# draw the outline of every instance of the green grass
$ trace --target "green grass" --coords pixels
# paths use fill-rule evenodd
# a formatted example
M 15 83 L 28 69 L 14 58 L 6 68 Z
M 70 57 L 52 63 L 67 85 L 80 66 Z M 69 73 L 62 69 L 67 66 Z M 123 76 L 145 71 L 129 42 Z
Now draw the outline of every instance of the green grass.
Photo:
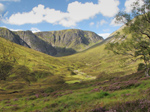
M 34 75 L 37 81 L 31 81 L 31 84 L 29 85 L 22 79 L 14 80 L 16 79 L 10 80 L 18 74 L 12 74 L 9 80 L 0 82 L 0 112 L 31 112 L 38 111 L 55 112 L 62 111 L 60 112 L 77 111 L 86 112 L 98 108 L 104 108 L 108 110 L 115 106 L 115 104 L 124 103 L 128 101 L 132 101 L 145 98 L 150 99 L 148 93 L 150 86 L 149 82 L 150 78 L 144 79 L 144 72 L 139 73 L 131 74 L 137 71 L 137 66 L 140 61 L 134 63 L 129 59 L 124 63 L 125 56 L 114 55 L 114 54 L 105 50 L 105 43 L 103 44 L 99 44 L 96 46 L 82 52 L 79 52 L 75 54 L 70 56 L 60 57 L 53 57 L 39 52 L 25 47 L 14 44 L 15 48 L 15 53 L 22 58 L 18 59 L 18 64 L 27 66 Z M 12 44 L 1 37 L 0 39 L 4 43 L 4 45 L 9 47 Z M 14 85 L 20 89 L 9 89 Z M 19 88 L 18 84 L 25 85 L 23 88 Z M 116 88 L 116 82 L 120 83 L 117 85 L 121 88 Z M 136 79 L 135 83 L 132 81 Z
M 1 110 L 4 111 L 24 111 L 28 112 L 37 110 L 50 111 L 54 112 L 56 111 L 60 111 L 64 112 L 69 111 L 87 111 L 100 107 L 104 107 L 107 109 L 111 108 L 113 106 L 117 103 L 125 103 L 123 102 L 138 100 L 136 99 L 148 98 L 149 94 L 148 93 L 144 93 L 144 91 L 150 88 L 149 82 L 150 78 L 143 81 L 142 74 L 144 73 L 140 73 L 139 75 L 133 74 L 135 76 L 131 78 L 128 78 L 122 77 L 122 79 L 118 79 L 117 82 L 121 80 L 128 81 L 132 80 L 140 75 L 138 81 L 142 83 L 139 86 L 128 89 L 125 88 L 114 91 L 104 91 L 99 89 L 98 92 L 96 89 L 102 86 L 111 85 L 112 82 L 113 84 L 113 80 L 106 84 L 105 83 L 100 85 L 91 86 L 89 85 L 90 83 L 95 84 L 93 83 L 97 83 L 100 81 L 87 82 L 82 84 L 86 86 L 85 87 L 81 87 L 81 89 L 79 85 L 71 85 L 69 86 L 65 89 L 57 91 L 46 93 L 50 95 L 47 96 L 42 93 L 35 93 L 35 95 L 27 96 L 29 97 L 10 99 L 12 100 L 5 100 L 1 101 Z M 141 88 L 143 84 L 144 81 L 146 87 L 142 88 Z M 74 86 L 78 86 L 77 87 L 76 89 L 70 89 Z M 16 108 L 13 107 L 17 106 L 16 107 Z M 14 109 L 14 110 L 11 109 L 15 108 Z

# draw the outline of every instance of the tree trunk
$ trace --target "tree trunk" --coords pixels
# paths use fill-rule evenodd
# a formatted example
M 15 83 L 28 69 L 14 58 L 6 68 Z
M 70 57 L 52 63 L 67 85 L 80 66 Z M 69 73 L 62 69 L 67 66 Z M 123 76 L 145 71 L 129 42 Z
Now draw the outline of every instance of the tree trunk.
M 149 72 L 150 68 L 147 68 L 145 72 L 146 77 L 149 76 Z

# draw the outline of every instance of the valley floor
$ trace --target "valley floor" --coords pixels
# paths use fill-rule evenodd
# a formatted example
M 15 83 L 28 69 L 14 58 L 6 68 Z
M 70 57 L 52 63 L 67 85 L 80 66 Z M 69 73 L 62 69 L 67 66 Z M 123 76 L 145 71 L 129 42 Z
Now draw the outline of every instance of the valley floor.
M 31 85 L 30 89 L 27 88 L 23 90 L 15 91 L 10 91 L 0 90 L 0 111 L 3 112 L 8 112 L 12 111 L 17 112 L 69 112 L 106 112 L 104 111 L 111 112 L 116 112 L 114 111 L 121 112 L 148 112 L 150 109 L 150 96 L 149 98 L 150 91 L 150 87 L 149 80 L 150 82 L 150 77 L 144 77 L 144 73 L 142 72 L 139 72 L 121 77 L 115 77 L 111 79 L 104 81 L 103 82 L 98 79 L 92 81 L 88 81 L 80 83 L 72 84 L 61 84 L 54 87 L 49 87 L 49 85 L 40 85 L 37 88 L 31 86 L 35 86 L 36 85 Z
M 13 44 L 15 48 L 12 54 L 14 56 L 19 56 L 18 63 L 12 66 L 16 72 L 9 71 L 13 73 L 4 80 L 0 80 L 0 112 L 106 112 L 128 112 L 146 112 L 150 110 L 150 99 L 149 95 L 150 91 L 150 83 L 149 85 L 150 78 L 145 76 L 143 72 L 137 72 L 137 65 L 141 62 L 131 62 L 130 57 L 125 63 L 126 56 L 117 56 L 105 50 L 105 44 L 98 45 L 86 51 L 75 54 L 70 56 L 60 57 L 53 57 L 19 45 Z M 0 38 L 1 42 L 5 43 L 4 46 L 0 46 L 1 47 L 8 48 L 8 50 L 12 47 L 10 42 Z M 0 51 L 0 56 L 5 54 Z M 7 73 L 8 69 L 2 69 Z M 0 63 L 1 66 L 5 65 L 5 63 Z M 20 67 L 20 69 L 15 69 Z

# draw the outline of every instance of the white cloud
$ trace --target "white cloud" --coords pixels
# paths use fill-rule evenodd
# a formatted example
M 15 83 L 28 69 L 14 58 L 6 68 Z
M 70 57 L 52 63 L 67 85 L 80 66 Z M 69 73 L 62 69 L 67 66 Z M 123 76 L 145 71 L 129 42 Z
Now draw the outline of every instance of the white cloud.
M 38 5 L 38 7 L 35 7 L 31 10 L 33 11 L 28 12 L 18 13 L 12 15 L 8 18 L 6 18 L 6 23 L 18 25 L 21 25 L 29 23 L 30 24 L 35 24 L 40 23 L 44 21 L 49 22 L 47 23 L 59 24 L 57 23 L 63 21 L 67 15 L 67 13 L 65 13 L 58 11 L 54 9 L 45 8 L 44 5 L 40 5 L 42 4 Z
M 90 26 L 93 26 L 94 24 L 94 22 L 92 22 L 91 21 Z
M 1 26 L 2 28 L 6 28 L 12 31 L 22 31 L 24 30 L 18 29 L 12 29 L 5 26 Z
M 24 30 L 18 29 L 10 29 L 8 30 L 15 31 L 22 31 Z
M 39 32 L 41 31 L 37 28 L 31 28 L 31 31 L 34 33 Z
M 110 25 L 113 26 L 122 26 L 123 24 L 124 23 L 120 21 L 116 21 L 116 18 L 115 18 L 111 21 Z
M 107 24 L 108 22 L 103 19 L 103 20 L 100 21 L 100 25 L 102 26 L 103 24 Z
M 98 29 L 98 27 L 108 23 L 108 22 L 103 19 L 101 21 L 97 22 L 96 28 L 97 27 Z
M 103 37 L 105 39 L 111 34 L 109 33 L 100 33 L 102 34 L 98 34 L 98 35 Z
M 118 4 L 119 6 L 119 0 L 99 0 L 99 3 L 100 11 L 103 16 L 112 17 L 116 15 L 119 11 Z
M 0 3 L 0 13 L 1 15 L 4 11 L 5 10 L 5 6 L 4 5 Z
M 5 3 L 5 1 L 14 2 L 20 2 L 22 0 L 0 0 L 0 1 L 4 1 Z
M 5 26 L 0 26 L 3 28 L 10 29 L 8 30 L 15 31 L 24 31 L 21 29 L 15 29 L 9 28 Z
M 125 10 L 128 14 L 129 13 L 131 12 L 133 8 L 132 4 L 138 0 L 126 0 L 125 5 Z M 139 7 L 143 5 L 144 4 L 143 0 L 139 0 Z
M 98 4 L 95 4 L 91 2 L 87 2 L 83 4 L 83 3 L 76 1 L 68 4 L 67 12 L 62 12 L 62 11 L 49 8 L 45 8 L 45 6 L 40 4 L 36 7 L 35 7 L 29 12 L 25 12 L 21 13 L 19 12 L 15 14 L 13 14 L 8 18 L 6 18 L 6 23 L 17 25 L 30 24 L 36 24 L 45 21 L 52 24 L 59 24 L 66 27 L 72 27 L 76 26 L 77 23 L 84 20 L 87 20 L 96 16 L 96 15 L 101 13 L 103 16 L 112 17 L 116 15 L 114 14 L 117 14 L 119 10 L 118 6 L 119 4 L 119 0 L 99 0 Z
M 93 4 L 91 1 L 90 3 L 88 2 L 84 4 L 83 4 L 80 2 L 76 2 L 78 1 L 71 3 L 68 5 L 68 9 L 67 9 L 69 16 L 70 19 L 76 22 L 77 22 L 88 19 L 93 17 L 97 14 L 99 13 L 100 9 L 97 4 Z

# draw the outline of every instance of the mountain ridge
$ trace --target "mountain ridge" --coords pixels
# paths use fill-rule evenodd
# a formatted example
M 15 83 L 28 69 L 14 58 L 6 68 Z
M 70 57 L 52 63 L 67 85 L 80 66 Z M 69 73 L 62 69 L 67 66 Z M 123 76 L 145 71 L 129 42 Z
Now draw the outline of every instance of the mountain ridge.
M 85 31 L 77 29 L 73 29 L 54 31 L 47 31 L 34 33 L 28 30 L 26 31 L 10 31 L 9 29 L 0 27 L 0 36 L 6 39 L 16 43 L 41 52 L 45 53 L 49 55 L 56 56 L 61 56 L 70 55 L 80 51 L 82 51 L 90 47 L 95 44 L 100 42 L 105 39 L 93 32 L 89 31 Z

